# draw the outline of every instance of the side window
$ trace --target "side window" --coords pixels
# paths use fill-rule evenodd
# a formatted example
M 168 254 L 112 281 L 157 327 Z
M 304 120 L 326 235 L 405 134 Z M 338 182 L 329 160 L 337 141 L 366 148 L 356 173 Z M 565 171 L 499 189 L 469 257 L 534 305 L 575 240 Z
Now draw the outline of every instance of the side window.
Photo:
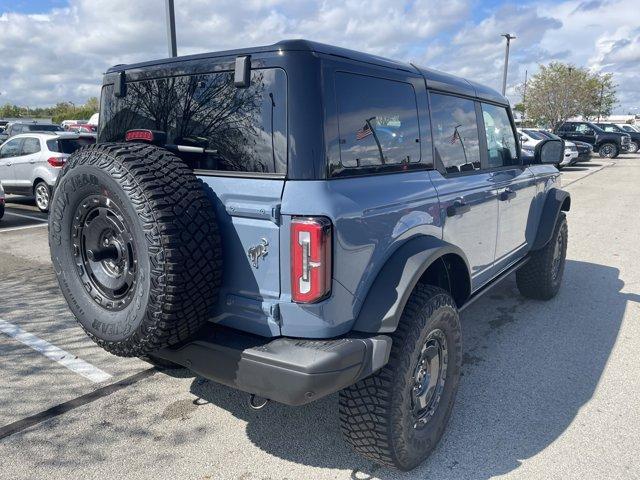
M 431 117 L 434 147 L 436 159 L 441 163 L 447 173 L 456 173 L 477 170 L 481 168 L 480 154 L 477 121 L 474 101 L 444 94 L 430 93 Z
M 394 164 L 397 169 L 405 169 L 420 163 L 420 140 L 417 105 L 413 86 L 407 83 L 347 73 L 339 72 L 335 76 L 335 83 L 338 114 L 338 124 L 340 139 L 340 165 L 331 165 L 332 175 L 363 173 Z
M 569 123 L 564 123 L 559 129 L 560 132 L 574 132 L 575 130 L 575 124 Z
M 590 131 L 588 130 L 592 130 L 590 126 L 586 124 L 582 123 L 576 125 L 575 131 L 582 134 L 586 134 Z
M 20 148 L 22 141 L 22 137 L 17 139 L 10 140 L 5 143 L 0 151 L 0 158 L 15 157 L 20 155 Z
M 507 166 L 519 165 L 520 161 L 517 154 L 516 141 L 507 111 L 504 107 L 500 107 L 484 103 L 481 103 L 487 143 L 488 159 L 488 167 L 493 168 Z
M 22 155 L 28 155 L 38 153 L 40 150 L 40 141 L 36 138 L 31 137 L 24 140 L 22 147 Z

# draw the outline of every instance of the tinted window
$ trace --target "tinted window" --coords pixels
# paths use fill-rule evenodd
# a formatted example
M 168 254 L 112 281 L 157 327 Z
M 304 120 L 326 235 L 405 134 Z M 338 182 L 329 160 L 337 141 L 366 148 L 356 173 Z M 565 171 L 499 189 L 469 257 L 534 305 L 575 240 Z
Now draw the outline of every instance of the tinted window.
M 35 138 L 25 138 L 22 147 L 22 154 L 25 155 L 34 154 L 40 151 L 40 143 L 39 139 Z
M 351 173 L 359 169 L 365 172 L 379 169 L 387 165 L 407 166 L 420 163 L 419 125 L 415 93 L 411 84 L 347 73 L 336 73 L 335 82 L 340 140 L 340 165 L 332 165 L 332 174 Z
M 598 127 L 583 123 L 580 123 L 575 125 L 575 131 L 579 133 L 589 135 L 593 135 L 593 131 L 594 129 L 598 129 Z
M 91 137 L 83 137 L 76 139 L 52 139 L 47 141 L 47 147 L 49 151 L 70 154 L 74 153 L 75 151 L 84 146 L 90 145 L 95 143 L 95 139 Z
M 448 173 L 454 173 L 481 169 L 478 132 L 475 108 L 475 103 L 471 100 L 440 94 L 430 93 L 431 118 L 435 155 Z
M 506 108 L 483 103 L 481 103 L 487 143 L 488 161 L 488 167 L 493 168 L 505 166 L 519 165 L 520 163 L 517 153 L 516 140 Z
M 23 125 L 22 131 L 62 131 L 64 130 L 60 127 L 56 125 L 48 124 L 33 124 L 29 125 Z
M 3 145 L 0 151 L 0 157 L 4 158 L 7 157 L 14 157 L 20 155 L 20 150 L 21 144 L 23 140 L 21 137 L 17 139 L 9 140 Z
M 542 133 L 538 131 L 528 129 L 524 129 L 523 132 L 527 134 L 530 137 L 536 140 L 543 140 L 546 138 L 543 133 Z
M 163 78 L 127 83 L 127 95 L 123 98 L 115 98 L 112 85 L 103 88 L 99 137 L 100 142 L 123 141 L 127 131 L 131 129 L 149 129 L 165 133 L 167 144 L 193 146 L 205 148 L 206 154 L 178 154 L 194 169 L 266 173 L 286 173 L 287 145 L 286 112 L 286 75 L 283 69 L 252 69 L 250 87 L 238 88 L 234 85 L 232 72 Z
M 565 132 L 571 132 L 575 131 L 575 124 L 571 123 L 564 123 L 558 130 L 558 131 Z
M 558 136 L 550 132 L 543 130 L 539 131 L 539 132 L 543 137 L 545 139 L 549 139 L 562 140 L 561 137 Z

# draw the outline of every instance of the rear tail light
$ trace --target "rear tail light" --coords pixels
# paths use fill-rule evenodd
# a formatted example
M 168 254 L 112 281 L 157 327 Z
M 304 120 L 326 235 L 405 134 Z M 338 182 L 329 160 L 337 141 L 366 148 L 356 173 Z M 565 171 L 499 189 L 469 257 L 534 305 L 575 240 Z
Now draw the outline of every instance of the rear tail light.
M 311 303 L 319 300 L 328 295 L 331 289 L 332 241 L 332 234 L 331 223 L 328 219 L 320 217 L 309 218 L 304 216 L 292 219 L 291 230 L 291 289 L 293 302 L 302 303 Z
M 47 159 L 47 161 L 52 167 L 56 167 L 58 168 L 63 166 L 66 160 L 62 157 L 51 157 Z

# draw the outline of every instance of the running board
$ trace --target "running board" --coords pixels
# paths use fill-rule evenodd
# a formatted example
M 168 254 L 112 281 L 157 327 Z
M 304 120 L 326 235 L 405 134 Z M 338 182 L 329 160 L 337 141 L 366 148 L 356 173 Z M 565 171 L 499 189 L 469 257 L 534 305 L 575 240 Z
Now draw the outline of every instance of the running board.
M 530 259 L 529 254 L 523 258 L 504 270 L 493 279 L 473 293 L 464 305 L 458 309 L 461 313 L 487 292 L 500 283 L 511 274 L 527 263 Z

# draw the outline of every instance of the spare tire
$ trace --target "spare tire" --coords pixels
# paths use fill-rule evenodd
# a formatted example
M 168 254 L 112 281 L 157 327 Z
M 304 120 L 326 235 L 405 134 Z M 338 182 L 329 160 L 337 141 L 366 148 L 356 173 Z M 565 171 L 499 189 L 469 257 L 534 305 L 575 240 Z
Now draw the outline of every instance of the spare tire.
M 88 335 L 105 350 L 120 356 L 143 356 L 159 349 L 179 343 L 191 337 L 207 319 L 211 308 L 216 303 L 222 276 L 222 256 L 219 232 L 212 201 L 195 175 L 178 157 L 163 149 L 141 143 L 127 144 L 104 143 L 83 148 L 70 156 L 57 181 L 49 219 L 49 242 L 54 269 L 62 292 L 70 308 Z

